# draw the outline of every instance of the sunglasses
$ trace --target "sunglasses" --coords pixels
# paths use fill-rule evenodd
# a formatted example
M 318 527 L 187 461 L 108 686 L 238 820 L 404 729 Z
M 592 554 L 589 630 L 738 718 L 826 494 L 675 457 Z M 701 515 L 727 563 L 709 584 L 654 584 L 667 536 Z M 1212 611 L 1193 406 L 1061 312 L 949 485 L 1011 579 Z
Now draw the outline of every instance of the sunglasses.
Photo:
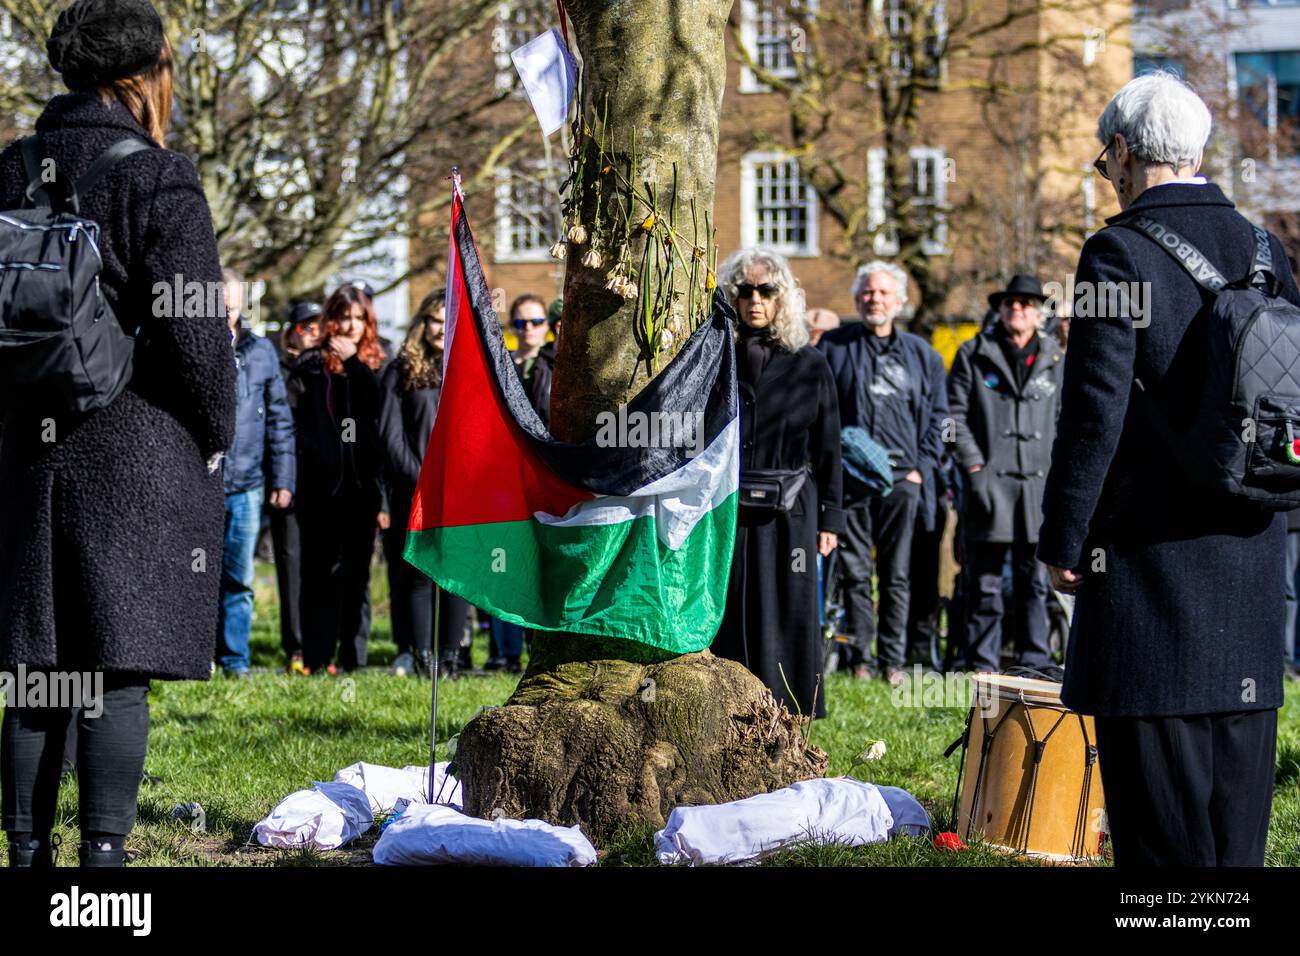
M 512 323 L 514 328 L 521 331 L 525 329 L 530 325 L 536 327 L 547 323 L 547 319 L 543 317 L 542 318 L 524 319 L 515 319 Z
M 1114 142 L 1114 138 L 1106 144 L 1098 158 L 1094 161 L 1093 166 L 1104 180 L 1110 181 L 1111 177 L 1109 173 L 1106 155 Z
M 741 283 L 736 288 L 737 299 L 748 299 L 753 298 L 755 292 L 764 299 L 771 299 L 775 297 L 779 291 L 778 287 L 769 283 L 764 283 L 759 285 L 755 285 L 750 283 Z

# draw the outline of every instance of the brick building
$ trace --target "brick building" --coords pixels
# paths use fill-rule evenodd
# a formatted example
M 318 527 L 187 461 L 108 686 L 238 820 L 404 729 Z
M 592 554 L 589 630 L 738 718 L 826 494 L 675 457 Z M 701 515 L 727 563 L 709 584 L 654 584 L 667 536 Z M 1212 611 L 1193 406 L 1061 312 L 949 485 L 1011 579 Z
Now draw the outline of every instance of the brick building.
M 1007 0 L 986 0 L 959 24 L 947 22 L 942 5 L 936 5 L 932 33 L 964 53 L 940 61 L 937 91 L 925 94 L 909 149 L 913 208 L 929 207 L 934 219 L 924 247 L 948 286 L 943 302 L 928 304 L 931 315 L 979 317 L 988 291 L 1022 266 L 1059 281 L 1072 269 L 1084 233 L 1113 211 L 1113 197 L 1094 182 L 1095 120 L 1113 92 L 1132 74 L 1124 4 L 1090 1 L 1075 8 L 1015 17 L 998 30 L 989 28 L 1007 17 Z M 765 88 L 745 64 L 737 37 L 762 67 L 788 75 L 802 35 L 783 4 L 766 0 L 738 0 L 732 9 L 714 213 L 720 257 L 742 245 L 769 245 L 788 255 L 810 305 L 853 314 L 850 290 L 857 265 L 870 258 L 890 256 L 890 199 L 882 185 L 882 130 L 857 122 L 862 96 L 830 104 L 838 112 L 834 131 L 811 148 L 833 151 L 859 195 L 853 210 L 866 215 L 874 231 L 870 248 L 846 244 L 844 231 L 802 176 L 800 160 L 792 156 L 791 114 L 785 95 Z M 562 291 L 563 268 L 547 255 L 561 228 L 557 188 L 566 166 L 559 134 L 544 148 L 535 125 L 502 162 L 492 196 L 470 194 L 469 206 L 490 283 L 503 303 L 528 290 L 551 298 Z M 554 24 L 554 4 L 533 0 L 504 5 L 490 42 L 495 57 L 475 60 L 490 65 L 503 89 L 514 82 L 508 51 Z M 906 33 L 917 0 L 875 0 L 888 29 Z M 411 284 L 412 302 L 440 278 L 430 275 Z M 994 70 L 1004 94 L 992 98 L 987 91 Z M 461 167 L 471 168 L 473 157 L 457 157 Z

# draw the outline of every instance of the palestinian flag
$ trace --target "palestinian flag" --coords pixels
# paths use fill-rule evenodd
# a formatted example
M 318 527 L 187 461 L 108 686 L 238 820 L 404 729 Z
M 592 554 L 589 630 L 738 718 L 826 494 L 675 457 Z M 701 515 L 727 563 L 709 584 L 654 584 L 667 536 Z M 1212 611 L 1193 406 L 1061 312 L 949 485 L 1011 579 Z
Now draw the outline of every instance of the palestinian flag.
M 675 359 L 625 407 L 609 415 L 596 436 L 578 445 L 554 440 L 531 406 L 504 342 L 458 188 L 453 200 L 442 394 L 412 508 L 404 557 L 446 589 L 499 618 L 539 630 L 564 631 L 636 641 L 679 654 L 708 648 L 721 622 L 734 543 L 739 479 L 739 427 L 731 312 L 720 296 L 715 296 L 713 317 L 695 331 Z

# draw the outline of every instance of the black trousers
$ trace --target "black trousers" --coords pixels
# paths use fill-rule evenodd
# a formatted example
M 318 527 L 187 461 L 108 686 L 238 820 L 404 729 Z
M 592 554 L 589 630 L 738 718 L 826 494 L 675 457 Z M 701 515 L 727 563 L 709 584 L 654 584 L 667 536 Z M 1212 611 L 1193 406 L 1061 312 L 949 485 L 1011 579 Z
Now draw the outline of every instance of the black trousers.
M 901 668 L 904 662 L 910 591 L 909 577 L 912 542 L 921 487 L 900 477 L 887 497 L 869 499 L 846 508 L 846 528 L 838 553 L 838 578 L 844 601 L 849 642 L 849 665 L 858 663 L 869 657 L 872 640 L 878 638 L 877 655 L 880 666 Z M 879 602 L 879 628 L 872 602 L 871 587 L 873 571 L 878 578 Z
M 127 835 L 135 823 L 138 791 L 143 772 L 149 728 L 148 681 L 138 677 L 105 675 L 101 712 L 94 717 L 85 709 L 42 707 L 6 707 L 0 737 L 0 815 L 4 831 L 29 834 L 44 841 L 54 827 L 66 737 L 70 722 L 75 718 L 77 739 L 76 765 L 79 791 L 79 825 L 83 835 Z
M 304 665 L 314 670 L 330 664 L 337 652 L 339 666 L 349 670 L 364 666 L 367 659 L 369 608 L 369 577 L 375 545 L 376 521 L 379 504 L 377 496 L 339 495 L 322 502 L 301 502 L 297 506 L 302 547 L 301 584 Z
M 1277 725 L 1276 709 L 1197 716 L 1153 718 L 1096 717 L 1098 752 L 1116 866 L 1263 866 L 1273 791 Z
M 390 527 L 383 537 L 390 588 L 392 634 L 399 653 L 414 653 L 432 650 L 436 601 L 437 613 L 439 658 L 445 663 L 457 660 L 469 612 L 469 603 L 437 587 L 429 577 L 406 561 L 403 555 L 410 513 L 392 506 Z
M 975 591 L 968 598 L 966 654 L 965 667 L 975 670 L 1000 671 L 1004 626 L 1009 617 L 1005 612 L 1003 596 L 1003 569 L 1009 551 L 1011 559 L 1013 600 L 1010 631 L 1015 634 L 1017 663 L 1021 666 L 1040 668 L 1051 663 L 1046 602 L 1047 588 L 1045 569 L 1036 559 L 1036 545 L 1028 542 L 1007 543 L 967 542 L 966 557 L 971 569 L 968 579 Z
M 270 523 L 279 598 L 281 643 L 286 656 L 290 658 L 303 653 L 303 639 L 301 609 L 301 535 L 297 511 L 292 505 L 287 509 L 270 509 Z
M 929 665 L 931 661 L 931 647 L 938 633 L 940 604 L 939 581 L 940 547 L 946 518 L 946 509 L 935 515 L 935 529 L 929 532 L 924 528 L 925 516 L 918 507 L 911 548 L 909 597 L 907 635 L 907 661 Z

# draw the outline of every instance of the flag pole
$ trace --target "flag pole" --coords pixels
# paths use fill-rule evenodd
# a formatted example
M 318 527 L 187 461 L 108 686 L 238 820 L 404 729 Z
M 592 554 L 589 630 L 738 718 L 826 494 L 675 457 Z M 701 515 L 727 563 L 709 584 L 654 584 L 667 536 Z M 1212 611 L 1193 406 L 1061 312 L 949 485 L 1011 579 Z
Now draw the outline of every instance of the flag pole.
M 440 611 L 442 589 L 435 584 L 434 591 L 434 606 L 432 644 L 433 655 L 431 665 L 432 689 L 430 739 L 430 771 L 428 788 L 429 794 L 428 803 L 435 802 L 436 755 L 439 671 L 440 651 L 439 643 Z

